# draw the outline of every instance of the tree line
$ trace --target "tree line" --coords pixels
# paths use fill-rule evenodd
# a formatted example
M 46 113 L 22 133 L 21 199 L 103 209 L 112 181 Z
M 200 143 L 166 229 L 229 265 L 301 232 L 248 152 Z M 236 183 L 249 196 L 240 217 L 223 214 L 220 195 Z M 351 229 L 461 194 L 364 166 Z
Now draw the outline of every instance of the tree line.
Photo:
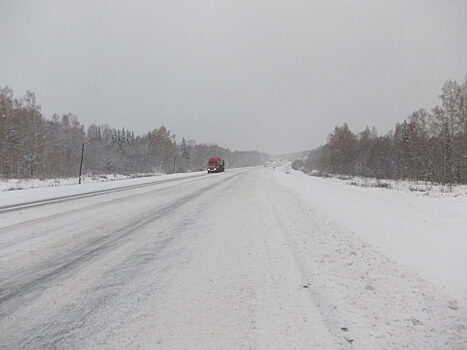
M 49 119 L 44 117 L 33 93 L 28 91 L 24 96 L 16 98 L 10 87 L 0 88 L 0 178 L 52 178 L 78 176 L 82 144 L 85 143 L 84 173 L 101 174 L 122 173 L 120 174 L 158 172 L 163 173 L 182 172 L 205 169 L 209 156 L 218 156 L 226 160 L 226 167 L 239 167 L 263 164 L 269 158 L 266 154 L 255 151 L 233 151 L 215 144 L 199 144 L 192 140 L 183 139 L 178 144 L 174 134 L 163 126 L 138 136 L 126 128 L 116 129 L 106 125 L 91 125 L 86 129 L 79 121 L 78 117 L 72 114 L 54 115 Z
M 376 129 L 367 127 L 364 131 L 356 134 L 351 131 L 347 124 L 335 127 L 334 131 L 329 134 L 326 144 L 310 152 L 303 165 L 305 169 L 337 174 L 394 179 L 424 180 L 446 184 L 467 184 L 467 80 L 462 84 L 449 79 L 442 87 L 440 97 L 441 103 L 430 110 L 420 109 L 413 112 L 403 122 L 395 124 L 395 129 L 383 136 L 378 136 Z M 301 162 L 295 162 L 294 166 L 299 167 Z

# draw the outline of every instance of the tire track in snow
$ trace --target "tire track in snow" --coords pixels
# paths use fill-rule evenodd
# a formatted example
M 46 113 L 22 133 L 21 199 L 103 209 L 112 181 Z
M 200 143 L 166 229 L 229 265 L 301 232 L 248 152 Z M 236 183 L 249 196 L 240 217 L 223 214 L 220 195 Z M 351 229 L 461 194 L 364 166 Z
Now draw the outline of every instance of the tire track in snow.
M 275 216 L 303 278 L 303 287 L 317 307 L 321 317 L 332 333 L 346 348 L 365 349 L 391 349 L 410 348 L 439 349 L 448 347 L 455 349 L 465 348 L 466 340 L 465 326 L 466 314 L 461 312 L 454 312 L 448 308 L 448 297 L 441 291 L 387 257 L 374 247 L 357 238 L 354 233 L 341 226 L 330 217 L 320 213 L 319 208 L 310 207 L 291 191 L 276 184 L 277 190 L 271 192 L 271 204 L 277 208 Z M 281 207 L 288 208 L 285 212 Z M 294 215 L 284 215 L 288 212 Z
M 188 179 L 189 178 L 205 177 L 207 174 L 198 174 L 200 175 L 195 175 L 181 178 L 169 179 L 148 183 L 124 186 L 122 187 L 102 190 L 70 195 L 62 196 L 46 199 L 8 205 L 4 206 L 0 206 L 0 213 L 4 213 L 23 209 L 37 207 L 67 201 L 98 196 L 118 192 L 136 189 L 138 188 L 152 186 L 165 183 L 172 182 L 176 182 Z
M 135 234 L 137 230 L 146 226 L 180 208 L 190 201 L 212 190 L 227 181 L 231 181 L 243 173 L 236 173 L 231 176 L 225 181 L 219 181 L 213 185 L 205 186 L 188 195 L 176 199 L 165 205 L 150 216 L 142 216 L 132 220 L 129 224 L 107 235 L 97 238 L 78 248 L 69 256 L 64 259 L 60 258 L 56 260 L 52 259 L 41 265 L 33 271 L 29 271 L 20 276 L 15 276 L 14 281 L 5 281 L 0 284 L 0 306 L 20 297 L 24 297 L 34 291 L 40 291 L 46 288 L 46 283 L 69 272 L 83 263 L 91 260 L 100 254 L 117 246 L 122 239 L 131 234 Z M 2 310 L 2 317 L 5 317 L 6 310 Z
M 45 318 L 45 322 L 37 322 L 34 326 L 33 333 L 18 339 L 10 339 L 10 343 L 16 348 L 36 350 L 37 349 L 79 349 L 82 345 L 82 332 L 89 334 L 93 329 L 105 327 L 110 313 L 112 321 L 124 320 L 130 315 L 116 316 L 114 312 L 132 313 L 133 311 L 126 303 L 122 304 L 122 300 L 126 300 L 127 286 L 140 275 L 151 274 L 151 278 L 146 280 L 157 286 L 158 274 L 154 272 L 153 262 L 157 261 L 158 269 L 167 270 L 165 258 L 161 257 L 175 239 L 183 234 L 185 240 L 185 229 L 193 224 L 203 211 L 207 208 L 209 201 L 199 196 L 195 199 L 201 199 L 196 204 L 183 211 L 183 219 L 177 220 L 174 226 L 166 222 L 167 229 L 159 230 L 156 240 L 151 239 L 142 244 L 151 235 L 147 230 L 134 245 L 127 248 L 121 245 L 117 248 L 126 254 L 117 264 L 113 264 L 110 269 L 103 268 L 103 272 L 98 274 L 99 284 L 80 294 L 54 312 L 58 315 L 66 315 L 66 322 L 53 314 Z M 231 186 L 242 177 L 237 175 L 205 190 L 203 194 L 211 195 L 211 190 L 218 191 L 220 187 Z M 100 264 L 101 260 L 92 260 L 92 265 Z M 83 277 L 83 270 L 81 270 L 79 279 Z M 181 215 L 179 210 L 177 215 Z
M 289 192 L 285 194 L 283 189 L 279 189 L 276 185 L 271 182 L 271 186 L 275 186 L 276 190 L 272 191 L 267 194 L 268 202 L 270 209 L 273 213 L 275 224 L 279 227 L 279 231 L 295 266 L 295 268 L 302 280 L 300 287 L 308 294 L 313 310 L 318 310 L 320 313 L 321 319 L 327 330 L 334 337 L 337 346 L 338 343 L 342 350 L 352 344 L 346 344 L 340 330 L 342 324 L 346 324 L 342 319 L 342 315 L 339 315 L 335 312 L 323 312 L 323 308 L 327 309 L 326 300 L 325 298 L 318 298 L 312 293 L 309 275 L 310 267 L 301 259 L 295 245 L 291 240 L 290 236 L 294 230 L 291 226 L 294 221 L 293 217 L 284 217 L 284 213 L 278 208 L 278 197 L 274 199 L 271 192 L 283 191 L 283 195 L 290 196 Z M 279 203 L 283 204 L 285 201 L 281 200 Z
M 58 219 L 67 216 L 73 216 L 76 212 L 76 207 L 56 214 L 28 220 L 6 226 L 0 227 L 0 235 L 16 229 L 49 221 L 52 219 Z M 138 189 L 152 185 L 165 184 L 169 181 L 156 182 L 158 183 L 144 184 L 148 186 L 141 186 L 134 188 L 133 187 L 129 188 L 125 187 L 120 191 L 110 191 L 102 193 L 99 192 L 96 196 L 88 196 L 72 198 L 73 201 L 84 199 L 91 197 L 98 197 L 106 195 L 111 195 L 120 192 L 126 193 L 126 191 Z M 146 194 L 170 191 L 174 187 L 165 187 L 163 188 L 158 188 L 141 193 L 123 195 L 123 197 L 118 197 L 118 199 L 131 199 Z M 103 205 L 114 202 L 117 199 L 114 198 L 93 204 L 88 205 L 78 210 L 91 210 L 102 206 Z M 187 178 L 173 179 L 169 182 L 176 182 L 173 180 L 186 180 L 180 186 L 191 183 L 209 179 L 210 178 L 203 175 L 200 179 L 199 176 L 192 176 L 197 178 L 195 179 Z M 59 204 L 65 200 L 57 202 L 49 202 L 39 205 L 31 206 L 23 208 L 17 208 L 10 211 L 18 211 L 26 209 L 31 209 L 41 207 L 46 204 L 50 205 Z M 7 211 L 2 211 L 0 208 L 0 216 L 9 212 Z

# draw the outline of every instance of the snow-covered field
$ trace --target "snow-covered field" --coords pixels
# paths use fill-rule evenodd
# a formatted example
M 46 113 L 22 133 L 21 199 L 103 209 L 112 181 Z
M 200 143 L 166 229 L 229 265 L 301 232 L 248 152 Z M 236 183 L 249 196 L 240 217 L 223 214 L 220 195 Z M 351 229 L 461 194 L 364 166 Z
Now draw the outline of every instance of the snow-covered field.
M 467 310 L 464 299 L 466 264 L 460 253 L 465 249 L 465 197 L 434 198 L 398 191 L 386 191 L 334 183 L 297 172 L 262 167 L 232 170 L 219 174 L 193 174 L 178 178 L 125 180 L 107 183 L 0 192 L 0 206 L 106 189 L 110 186 L 144 185 L 88 196 L 0 211 L 0 349 L 386 349 L 467 349 Z
M 309 175 L 322 178 L 329 182 L 339 183 L 342 182 L 354 186 L 368 188 L 375 188 L 388 189 L 407 192 L 413 192 L 418 195 L 422 196 L 441 197 L 450 197 L 467 196 L 467 185 L 454 185 L 450 186 L 446 184 L 445 185 L 428 182 L 420 181 L 380 179 L 353 176 L 327 175 L 326 177 L 320 176 L 318 171 L 311 171 Z M 290 166 L 286 165 L 281 168 L 285 171 L 290 171 Z

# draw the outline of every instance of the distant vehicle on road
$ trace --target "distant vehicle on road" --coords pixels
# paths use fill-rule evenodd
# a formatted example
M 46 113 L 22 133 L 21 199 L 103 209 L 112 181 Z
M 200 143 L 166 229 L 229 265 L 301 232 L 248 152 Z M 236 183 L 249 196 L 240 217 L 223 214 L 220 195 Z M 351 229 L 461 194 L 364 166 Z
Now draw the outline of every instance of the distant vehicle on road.
M 207 172 L 210 173 L 224 172 L 225 168 L 225 165 L 224 160 L 223 160 L 218 157 L 211 157 L 210 159 L 209 157 L 208 163 Z

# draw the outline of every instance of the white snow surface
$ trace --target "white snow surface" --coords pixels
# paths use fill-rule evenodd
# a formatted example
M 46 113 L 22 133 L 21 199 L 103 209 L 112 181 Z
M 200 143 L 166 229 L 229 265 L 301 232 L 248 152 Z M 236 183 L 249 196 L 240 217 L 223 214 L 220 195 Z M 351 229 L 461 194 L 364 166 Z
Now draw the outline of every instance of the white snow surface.
M 72 178 L 57 178 L 41 179 L 37 178 L 25 179 L 0 179 L 0 191 L 9 191 L 29 189 L 35 188 L 50 187 L 73 185 L 78 185 L 78 180 L 77 176 Z M 87 184 L 91 183 L 115 181 L 145 177 L 150 177 L 163 175 L 156 173 L 146 174 L 133 174 L 129 175 L 119 174 L 87 175 L 82 176 L 82 184 Z
M 28 183 L 30 187 L 20 187 L 24 180 L 10 180 L 4 183 L 16 184 L 15 190 L 8 190 L 0 191 L 0 207 L 4 206 L 33 201 L 51 199 L 63 196 L 76 195 L 103 190 L 118 189 L 123 187 L 144 184 L 148 184 L 177 178 L 181 178 L 195 176 L 206 173 L 202 171 L 197 172 L 185 173 L 179 173 L 167 175 L 163 175 L 147 176 L 135 178 L 125 178 L 122 176 L 111 177 L 106 181 L 85 181 L 81 184 L 77 184 L 76 179 L 64 179 L 34 180 L 24 181 L 24 183 Z M 58 183 L 58 185 L 47 186 L 51 183 Z M 10 188 L 8 184 L 3 188 Z
M 437 282 L 405 263 L 386 246 L 378 244 L 356 226 L 345 222 L 343 213 L 353 203 L 354 222 L 367 222 L 375 231 L 386 230 L 382 216 L 371 218 L 391 195 L 350 186 L 340 188 L 309 176 L 261 167 L 231 170 L 220 174 L 196 174 L 166 182 L 142 179 L 79 186 L 6 192 L 0 192 L 0 202 L 4 206 L 60 196 L 126 184 L 154 181 L 143 186 L 56 202 L 0 211 L 0 349 L 355 349 L 467 349 L 467 308 L 453 296 L 451 288 L 441 289 Z M 404 207 L 384 207 L 395 222 L 422 223 L 427 212 L 418 210 L 416 195 L 393 203 Z M 451 212 L 452 230 L 463 223 L 458 211 Z M 369 213 L 361 218 L 356 210 L 366 205 Z M 358 190 L 352 203 L 346 188 Z M 433 198 L 433 208 L 445 204 Z M 415 222 L 408 219 L 411 215 L 418 218 Z
M 399 186 L 395 189 L 349 186 L 355 179 L 344 182 L 333 178 L 324 178 L 307 175 L 299 171 L 292 170 L 286 165 L 276 170 L 275 175 L 280 183 L 292 190 L 308 203 L 317 208 L 323 213 L 328 215 L 363 239 L 379 249 L 386 255 L 419 273 L 423 277 L 467 304 L 467 196 L 464 185 L 456 187 L 453 193 L 445 193 L 435 190 L 427 196 L 419 192 L 409 192 L 410 183 L 399 182 Z
M 332 174 L 328 174 L 325 176 L 320 175 L 320 171 L 312 171 L 306 174 L 308 174 L 312 176 L 324 178 L 328 182 L 342 182 L 354 186 L 368 188 L 383 188 L 388 185 L 388 189 L 407 192 L 411 192 L 419 196 L 444 197 L 452 197 L 467 196 L 467 185 L 454 184 L 450 186 L 449 184 L 441 184 L 422 181 L 408 180 L 379 179 L 355 176 L 351 176 Z M 281 167 L 282 170 L 286 172 L 290 172 L 290 165 L 286 164 Z

